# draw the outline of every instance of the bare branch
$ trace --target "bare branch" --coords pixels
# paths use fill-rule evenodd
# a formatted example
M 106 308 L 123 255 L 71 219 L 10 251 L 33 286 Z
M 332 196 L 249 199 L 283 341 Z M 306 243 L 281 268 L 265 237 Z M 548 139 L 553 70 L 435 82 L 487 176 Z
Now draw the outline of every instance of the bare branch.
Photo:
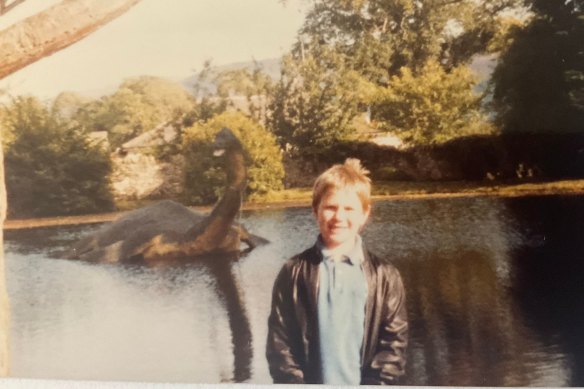
M 126 11 L 141 0 L 65 0 L 60 3 L 22 21 L 0 32 L 0 57 L 2 61 L 0 65 L 0 79 L 44 57 L 52 54 L 80 40 Z
M 0 3 L 0 16 L 8 12 L 18 5 L 22 3 L 27 0 L 14 0 L 11 2 L 6 1 L 8 0 L 1 0 Z

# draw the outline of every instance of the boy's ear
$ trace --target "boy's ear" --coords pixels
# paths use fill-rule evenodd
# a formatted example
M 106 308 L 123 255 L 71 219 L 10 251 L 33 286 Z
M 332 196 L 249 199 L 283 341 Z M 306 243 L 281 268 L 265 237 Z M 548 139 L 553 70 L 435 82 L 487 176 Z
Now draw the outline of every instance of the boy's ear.
M 364 211 L 365 214 L 365 218 L 364 223 L 365 225 L 368 221 L 370 216 L 371 209 L 371 206 L 370 206 Z
M 365 227 L 369 220 L 370 213 L 371 209 L 371 207 L 368 208 L 368 209 L 364 211 L 364 219 L 362 224 L 359 229 L 359 233 L 361 233 Z

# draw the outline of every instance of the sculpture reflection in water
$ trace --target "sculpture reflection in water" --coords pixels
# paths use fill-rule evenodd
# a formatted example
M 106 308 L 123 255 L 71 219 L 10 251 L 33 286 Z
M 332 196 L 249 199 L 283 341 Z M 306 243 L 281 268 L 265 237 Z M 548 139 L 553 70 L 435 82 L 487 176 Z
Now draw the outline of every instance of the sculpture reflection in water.
M 153 263 L 132 265 L 126 266 L 145 266 L 152 267 L 159 271 L 170 270 L 174 273 L 183 267 L 187 268 L 194 265 L 202 266 L 206 269 L 216 287 L 217 296 L 223 304 L 227 314 L 229 328 L 231 333 L 231 341 L 233 348 L 233 376 L 227 381 L 241 383 L 250 379 L 253 354 L 252 343 L 252 333 L 244 298 L 244 294 L 233 265 L 244 258 L 238 253 L 220 254 L 193 257 L 174 258 Z M 199 296 L 193 296 L 196 300 Z
M 212 256 L 205 257 L 203 261 L 217 281 L 217 291 L 221 299 L 224 303 L 227 311 L 229 326 L 232 334 L 232 338 L 234 361 L 233 382 L 243 382 L 248 380 L 251 376 L 251 365 L 253 356 L 252 343 L 252 332 L 244 301 L 244 296 L 237 277 L 234 273 L 233 260 L 237 259 L 237 255 L 232 255 L 232 259 L 227 261 L 225 257 L 219 259 Z

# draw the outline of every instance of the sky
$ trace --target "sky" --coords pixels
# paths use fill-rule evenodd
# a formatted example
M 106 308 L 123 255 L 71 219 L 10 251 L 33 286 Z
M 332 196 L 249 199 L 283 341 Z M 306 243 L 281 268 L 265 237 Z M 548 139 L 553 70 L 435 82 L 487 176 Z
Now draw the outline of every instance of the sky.
M 290 49 L 303 20 L 305 4 L 302 0 L 288 0 L 284 6 L 279 0 L 143 0 L 127 12 L 74 45 L 40 60 L 1 80 L 0 89 L 11 95 L 32 95 L 48 100 L 63 91 L 71 91 L 95 97 L 110 93 L 126 78 L 143 75 L 159 76 L 177 81 L 191 76 L 201 69 L 204 61 L 211 58 L 213 65 L 221 65 L 280 57 Z M 40 11 L 59 0 L 28 0 L 0 18 L 0 29 L 4 29 L 22 18 Z

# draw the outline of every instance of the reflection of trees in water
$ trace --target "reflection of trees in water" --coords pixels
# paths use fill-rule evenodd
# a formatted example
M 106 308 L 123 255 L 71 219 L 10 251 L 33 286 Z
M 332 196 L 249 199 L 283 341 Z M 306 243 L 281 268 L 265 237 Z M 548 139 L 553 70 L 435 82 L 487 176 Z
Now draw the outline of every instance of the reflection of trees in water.
M 408 297 L 411 328 L 408 374 L 405 384 L 440 385 L 485 385 L 490 386 L 529 385 L 533 378 L 530 369 L 530 355 L 525 351 L 534 349 L 533 339 L 514 310 L 514 306 L 498 275 L 493 259 L 478 251 L 468 250 L 447 255 L 435 255 L 402 269 L 408 291 Z
M 571 378 L 569 384 L 575 386 L 584 386 L 584 335 L 584 281 L 584 197 L 546 197 L 509 201 L 510 207 L 525 224 L 529 244 L 517 250 L 514 256 L 514 294 L 530 326 L 540 334 L 542 341 L 552 343 L 560 343 L 562 348 L 571 359 Z
M 407 373 L 404 384 L 428 385 L 466 385 L 521 386 L 565 383 L 566 374 L 557 358 L 559 350 L 546 348 L 536 331 L 528 326 L 510 289 L 512 281 L 510 271 L 514 246 L 522 245 L 522 237 L 518 232 L 519 221 L 509 212 L 506 200 L 495 198 L 468 198 L 396 203 L 388 207 L 378 207 L 370 225 L 365 232 L 373 243 L 373 249 L 396 259 L 406 286 L 411 329 Z M 560 373 L 552 378 L 547 376 L 549 366 Z

